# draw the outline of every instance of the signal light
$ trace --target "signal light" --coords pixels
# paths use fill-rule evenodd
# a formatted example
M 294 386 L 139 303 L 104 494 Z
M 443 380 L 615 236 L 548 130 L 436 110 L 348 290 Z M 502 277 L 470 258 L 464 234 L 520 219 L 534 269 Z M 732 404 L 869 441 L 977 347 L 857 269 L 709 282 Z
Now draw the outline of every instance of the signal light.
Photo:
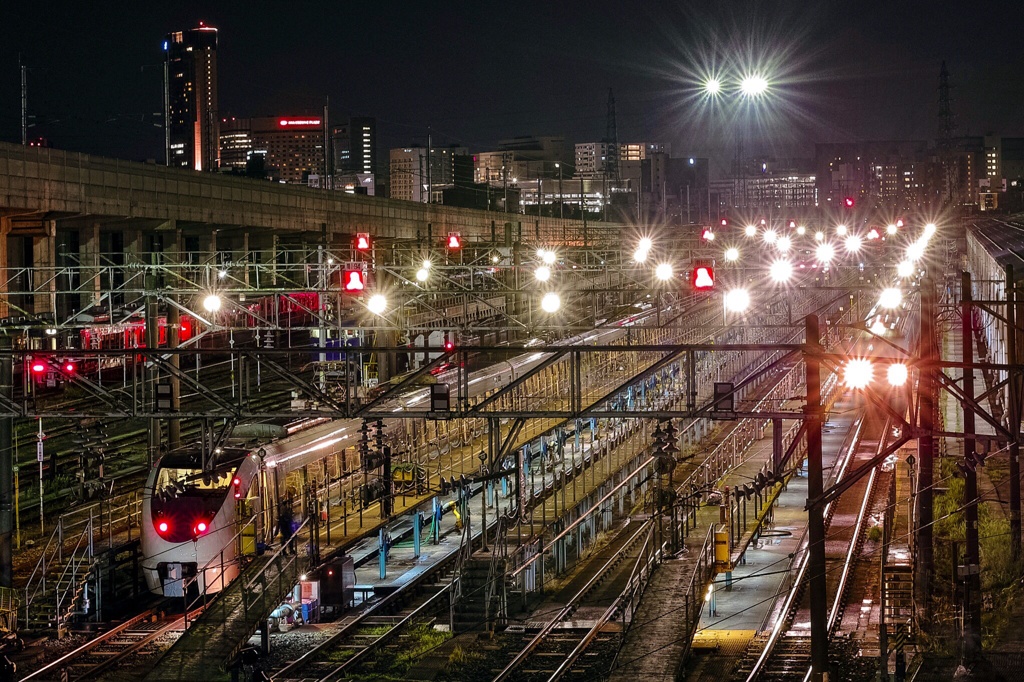
M 715 239 L 715 235 L 713 231 L 709 228 L 705 228 L 702 233 L 702 238 L 706 241 L 712 241 Z
M 853 208 L 855 205 L 855 201 L 853 197 L 845 197 L 843 202 L 845 207 L 848 208 Z
M 157 525 L 157 530 L 162 534 L 166 534 L 170 527 L 167 521 L 160 521 Z
M 353 248 L 358 251 L 369 251 L 372 246 L 372 240 L 369 233 L 357 233 L 354 238 L 353 243 Z
M 903 219 L 897 219 L 896 223 L 895 223 L 897 228 L 901 228 L 905 225 Z
M 722 220 L 721 218 L 720 225 L 723 227 L 727 227 L 728 225 L 728 219 L 724 218 Z
M 446 352 L 450 352 L 454 350 L 455 346 L 454 342 L 450 340 L 445 340 L 443 347 Z
M 790 229 L 792 229 L 796 228 L 796 221 L 794 220 L 790 220 L 788 224 Z
M 65 362 L 63 365 L 63 370 L 68 374 L 74 374 L 76 371 L 76 367 L 75 363 L 71 362 Z
M 712 265 L 706 264 L 699 264 L 694 266 L 691 275 L 691 284 L 694 289 L 699 291 L 712 289 L 714 286 L 714 269 Z
M 366 277 L 365 272 L 361 269 L 353 269 L 343 269 L 342 278 L 342 288 L 344 293 L 353 294 L 360 294 L 364 292 L 366 288 Z
M 42 374 L 46 372 L 47 368 L 45 362 L 37 360 L 31 363 L 31 371 L 35 374 Z
M 457 250 L 461 248 L 461 237 L 460 233 L 456 232 L 448 233 L 446 245 L 449 250 Z

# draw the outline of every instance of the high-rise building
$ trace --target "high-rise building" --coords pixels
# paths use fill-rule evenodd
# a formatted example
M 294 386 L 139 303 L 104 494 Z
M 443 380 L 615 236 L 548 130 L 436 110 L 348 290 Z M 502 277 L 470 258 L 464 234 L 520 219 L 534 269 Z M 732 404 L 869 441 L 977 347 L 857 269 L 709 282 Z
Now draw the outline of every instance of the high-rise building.
M 277 116 L 249 118 L 226 118 L 221 121 L 220 149 L 223 164 L 242 171 L 246 168 L 252 154 L 264 155 L 265 170 L 269 179 L 291 184 L 306 184 L 310 175 L 322 176 L 324 172 L 324 129 L 322 119 L 318 116 Z
M 429 154 L 426 147 L 414 146 L 390 150 L 390 198 L 426 203 L 428 199 L 428 184 L 430 201 L 435 203 L 441 201 L 443 190 L 454 186 L 455 176 L 455 157 L 468 154 L 466 147 L 431 147 Z
M 334 173 L 339 175 L 356 173 L 377 175 L 377 164 L 376 160 L 377 146 L 376 119 L 371 117 L 351 117 L 347 123 L 334 126 L 332 133 L 332 142 L 334 150 Z
M 165 120 L 167 124 L 167 165 L 203 171 L 218 170 L 220 145 L 217 85 L 217 29 L 200 24 L 198 28 L 168 34 L 163 44 L 166 63 Z

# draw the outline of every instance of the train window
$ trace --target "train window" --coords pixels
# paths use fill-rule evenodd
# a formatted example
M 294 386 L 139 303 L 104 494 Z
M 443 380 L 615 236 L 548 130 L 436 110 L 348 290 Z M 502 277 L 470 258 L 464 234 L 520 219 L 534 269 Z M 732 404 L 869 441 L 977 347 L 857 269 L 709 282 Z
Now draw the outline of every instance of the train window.
M 211 492 L 224 491 L 231 486 L 233 472 L 224 471 L 204 473 L 201 469 L 162 468 L 158 477 L 156 488 L 158 490 L 165 489 L 170 486 L 177 487 L 183 486 L 188 489 L 204 492 Z

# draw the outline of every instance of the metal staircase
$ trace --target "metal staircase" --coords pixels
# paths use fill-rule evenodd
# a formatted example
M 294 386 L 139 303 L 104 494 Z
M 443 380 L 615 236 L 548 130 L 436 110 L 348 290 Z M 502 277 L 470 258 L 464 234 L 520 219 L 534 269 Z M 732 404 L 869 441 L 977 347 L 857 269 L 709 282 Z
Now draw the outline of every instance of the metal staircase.
M 66 551 L 62 526 L 56 526 L 24 588 L 23 623 L 26 630 L 56 629 L 59 637 L 63 635 L 73 614 L 88 612 L 89 606 L 86 591 L 94 566 L 93 521 L 90 517 L 76 539 L 70 552 Z

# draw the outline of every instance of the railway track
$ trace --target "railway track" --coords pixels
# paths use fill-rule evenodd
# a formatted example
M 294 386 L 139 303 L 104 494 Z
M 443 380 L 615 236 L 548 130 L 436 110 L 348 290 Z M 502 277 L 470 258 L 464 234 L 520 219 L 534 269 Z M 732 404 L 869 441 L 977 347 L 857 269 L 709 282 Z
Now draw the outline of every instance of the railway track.
M 831 598 L 828 613 L 827 629 L 830 640 L 829 649 L 832 666 L 841 661 L 844 668 L 840 679 L 858 680 L 858 667 L 849 662 L 850 650 L 839 636 L 844 614 L 850 603 L 870 593 L 875 564 L 869 561 L 872 551 L 865 551 L 865 540 L 872 512 L 885 503 L 875 494 L 886 486 L 891 472 L 881 472 L 878 467 L 855 483 L 826 509 L 826 592 Z M 776 682 L 808 679 L 811 665 L 810 604 L 805 588 L 806 548 L 806 543 L 801 548 L 799 571 L 786 600 L 781 619 L 769 636 L 755 641 L 733 679 L 748 682 Z M 845 460 L 836 482 L 848 471 L 858 468 L 885 448 L 890 430 L 890 421 L 870 412 L 863 417 L 862 427 Z
M 148 648 L 150 654 L 155 654 L 159 644 L 168 637 L 174 637 L 185 629 L 183 616 L 164 616 L 156 606 L 96 636 L 88 642 L 22 678 L 22 682 L 34 681 L 102 679 L 119 665 L 125 664 L 130 655 L 145 654 Z M 199 609 L 189 616 L 198 615 Z

